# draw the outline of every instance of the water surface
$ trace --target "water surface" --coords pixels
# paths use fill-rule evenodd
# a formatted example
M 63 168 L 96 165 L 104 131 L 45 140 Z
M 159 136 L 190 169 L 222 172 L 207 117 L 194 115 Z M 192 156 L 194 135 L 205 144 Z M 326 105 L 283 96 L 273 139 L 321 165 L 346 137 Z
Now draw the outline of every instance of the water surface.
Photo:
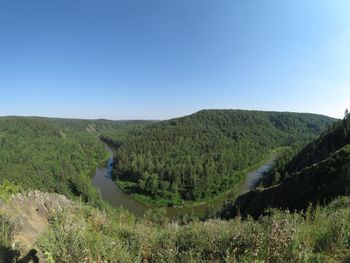
M 112 149 L 108 147 L 108 151 L 109 151 L 111 155 L 107 162 L 97 167 L 93 177 L 92 183 L 95 187 L 99 189 L 102 195 L 103 199 L 113 206 L 118 207 L 122 206 L 137 216 L 142 216 L 148 207 L 138 202 L 129 195 L 120 190 L 117 186 L 112 179 L 112 173 L 113 167 L 114 157 Z
M 97 167 L 93 177 L 92 184 L 99 189 L 105 201 L 116 207 L 120 207 L 121 206 L 128 210 L 136 216 L 142 216 L 146 210 L 153 208 L 137 201 L 130 196 L 119 189 L 112 179 L 112 174 L 114 158 L 112 149 L 108 147 L 107 148 L 110 153 L 110 157 L 107 162 Z M 219 211 L 222 207 L 227 196 L 223 196 L 223 197 L 211 202 L 191 207 L 167 207 L 167 216 L 171 218 L 182 215 L 191 213 L 197 216 L 203 216 L 208 209 Z M 248 173 L 245 181 L 241 189 L 241 193 L 242 193 L 255 188 L 257 182 L 262 175 L 271 168 L 277 156 L 272 156 L 270 160 L 256 170 Z
M 276 159 L 276 154 L 274 154 L 268 161 L 257 169 L 248 173 L 243 186 L 241 189 L 241 193 L 244 193 L 251 190 L 255 189 L 261 178 L 265 172 L 269 171 L 272 167 Z

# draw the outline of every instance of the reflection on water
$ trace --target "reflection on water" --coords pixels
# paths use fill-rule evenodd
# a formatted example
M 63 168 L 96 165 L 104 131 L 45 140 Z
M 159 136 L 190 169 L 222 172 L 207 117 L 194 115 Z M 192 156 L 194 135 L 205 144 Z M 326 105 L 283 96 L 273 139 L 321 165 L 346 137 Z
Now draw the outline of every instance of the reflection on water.
M 273 155 L 268 162 L 263 165 L 256 170 L 248 173 L 243 187 L 241 190 L 241 193 L 243 193 L 253 189 L 256 187 L 259 180 L 263 174 L 271 169 L 276 159 L 276 155 Z
M 103 198 L 113 206 L 117 207 L 121 206 L 127 209 L 132 213 L 138 216 L 142 216 L 144 212 L 148 207 L 138 202 L 131 197 L 120 190 L 115 184 L 112 179 L 113 159 L 114 159 L 113 154 L 111 149 L 108 149 L 112 154 L 107 163 L 97 168 L 94 175 L 92 183 L 95 187 L 99 189 L 101 193 Z
M 117 207 L 121 206 L 128 210 L 136 216 L 142 216 L 146 210 L 151 208 L 151 207 L 138 202 L 131 197 L 120 190 L 115 184 L 112 179 L 113 160 L 114 161 L 112 148 L 107 148 L 111 155 L 107 162 L 96 169 L 92 182 L 95 187 L 99 189 L 104 199 L 113 206 Z M 222 207 L 225 197 L 221 198 L 221 199 L 214 201 L 209 204 L 198 205 L 190 208 L 186 207 L 176 208 L 178 207 L 167 207 L 167 216 L 170 218 L 177 216 L 191 213 L 198 216 L 203 216 L 209 208 L 218 212 Z M 275 156 L 265 164 L 255 171 L 248 173 L 247 177 L 243 186 L 241 192 L 245 192 L 254 188 L 258 180 L 262 175 L 262 174 L 270 169 L 274 162 Z

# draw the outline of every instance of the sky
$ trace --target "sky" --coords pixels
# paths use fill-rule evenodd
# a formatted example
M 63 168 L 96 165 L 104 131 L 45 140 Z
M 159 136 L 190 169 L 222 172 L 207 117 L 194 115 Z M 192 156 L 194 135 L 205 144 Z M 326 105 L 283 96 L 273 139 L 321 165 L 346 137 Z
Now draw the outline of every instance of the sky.
M 264 0 L 90 0 L 5 0 L 0 2 L 0 115 L 14 115 L 83 118 L 132 119 L 166 119 L 187 115 L 202 109 L 246 109 L 280 111 L 311 112 L 341 118 L 345 109 L 350 107 L 350 1 L 346 0 Z

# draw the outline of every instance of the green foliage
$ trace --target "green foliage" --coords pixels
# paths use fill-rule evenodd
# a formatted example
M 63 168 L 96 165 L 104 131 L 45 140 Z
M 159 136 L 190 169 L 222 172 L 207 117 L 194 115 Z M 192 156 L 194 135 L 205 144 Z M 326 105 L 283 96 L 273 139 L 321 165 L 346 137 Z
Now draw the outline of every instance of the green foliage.
M 18 251 L 15 250 L 12 246 L 13 230 L 14 226 L 9 223 L 6 216 L 1 208 L 2 204 L 13 194 L 23 191 L 21 187 L 13 184 L 7 181 L 0 185 L 0 262 L 10 262 L 15 260 L 18 255 Z
M 18 255 L 18 251 L 12 248 L 12 246 L 11 241 L 12 243 L 13 227 L 8 222 L 5 215 L 3 215 L 1 209 L 0 211 L 0 262 L 14 262 Z
M 131 220 L 125 211 L 106 212 L 84 205 L 75 211 L 59 213 L 52 218 L 49 232 L 45 233 L 39 241 L 39 246 L 57 262 L 340 262 L 350 255 L 350 201 L 349 197 L 339 199 L 325 207 L 311 208 L 304 213 L 291 213 L 272 209 L 270 216 L 263 217 L 256 221 L 250 218 L 243 220 L 239 217 L 230 221 L 212 220 L 204 222 L 194 221 L 186 225 L 181 226 L 175 223 L 151 222 L 147 219 L 139 221 Z
M 153 224 L 160 225 L 164 226 L 165 225 L 169 222 L 169 220 L 166 216 L 166 209 L 164 208 L 159 208 L 155 209 L 151 209 L 147 210 L 143 218 L 145 221 L 145 222 L 149 222 Z
M 300 171 L 305 168 L 321 161 L 325 159 L 345 145 L 350 144 L 350 119 L 345 119 L 335 123 L 326 131 L 318 138 L 309 144 L 303 149 L 295 155 L 293 159 L 284 167 L 286 172 L 291 173 Z
M 9 182 L 10 181 L 5 180 L 1 185 L 0 183 L 0 199 L 6 200 L 13 194 L 14 194 L 18 193 L 23 192 L 23 188 L 21 186 L 17 185 L 14 184 Z
M 131 259 L 132 255 L 129 255 L 127 249 L 127 245 L 117 239 L 117 233 L 107 233 L 105 229 L 110 225 L 104 226 L 105 218 L 103 214 L 92 211 L 88 208 L 85 209 L 89 209 L 89 211 L 84 211 L 73 216 L 68 216 L 68 214 L 64 212 L 56 215 L 51 221 L 51 229 L 39 241 L 40 246 L 44 249 L 46 257 L 53 259 L 53 262 L 103 262 L 104 260 L 108 262 L 133 262 Z M 114 230 L 113 228 L 109 230 Z
M 304 210 L 310 203 L 314 205 L 328 203 L 336 197 L 350 194 L 350 120 L 344 120 L 336 123 L 326 132 L 317 139 L 308 145 L 291 159 L 285 166 L 275 172 L 280 173 L 285 175 L 277 185 L 263 190 L 252 191 L 239 197 L 233 206 L 225 208 L 224 214 L 228 214 L 233 211 L 233 215 L 237 209 L 244 215 L 248 214 L 257 217 L 263 213 L 267 207 L 273 207 L 294 210 Z
M 288 171 L 284 170 L 286 166 L 292 159 L 302 148 L 303 144 L 298 143 L 300 144 L 294 144 L 290 147 L 287 147 L 283 148 L 283 151 L 280 151 L 275 162 L 274 163 L 273 167 L 268 171 L 264 173 L 260 180 L 260 184 L 264 187 L 268 187 L 279 183 L 283 180 L 288 177 Z
M 131 130 L 116 138 L 109 138 L 117 148 L 116 155 L 117 161 L 115 169 L 116 180 L 134 182 L 125 190 L 130 193 L 147 196 L 154 200 L 167 200 L 168 205 L 180 205 L 176 200 L 195 201 L 212 198 L 240 183 L 243 175 L 240 171 L 256 164 L 266 158 L 272 149 L 283 146 L 288 146 L 292 143 L 298 142 L 302 143 L 314 138 L 332 123 L 333 119 L 319 115 L 287 113 L 225 110 L 207 110 L 185 117 L 162 122 Z
M 30 189 L 36 189 L 44 191 L 61 193 L 71 197 L 76 196 L 81 196 L 84 201 L 101 203 L 100 198 L 96 190 L 92 187 L 91 183 L 90 172 L 102 161 L 107 157 L 107 153 L 104 144 L 98 139 L 101 134 L 119 130 L 131 126 L 136 126 L 139 122 L 115 122 L 103 120 L 90 121 L 86 120 L 60 119 L 54 119 L 30 117 L 2 117 L 0 120 L 0 184 L 8 181 L 16 184 L 20 184 L 25 190 Z M 10 183 L 5 183 L 0 190 L 0 194 L 5 195 L 12 191 Z
M 127 131 L 117 131 L 124 125 L 106 121 L 87 121 L 29 118 L 0 118 L 0 197 L 6 199 L 10 194 L 31 189 L 60 192 L 69 196 L 80 195 L 85 201 L 98 200 L 98 195 L 91 187 L 88 171 L 106 157 L 104 147 L 98 139 L 101 134 L 118 148 L 118 166 L 116 172 L 125 189 L 136 188 L 142 198 L 157 198 L 165 203 L 175 200 L 197 200 L 214 195 L 238 183 L 243 169 L 262 160 L 263 155 L 273 148 L 311 139 L 333 120 L 320 116 L 301 114 L 248 112 L 237 111 L 205 111 L 188 117 L 155 124 L 140 128 L 133 127 Z M 277 185 L 270 189 L 279 189 L 270 196 L 263 190 L 258 190 L 249 195 L 263 211 L 276 200 L 283 202 L 292 200 L 305 209 L 312 196 L 315 205 L 301 213 L 273 210 L 255 220 L 238 216 L 229 221 L 215 219 L 202 222 L 191 218 L 184 226 L 167 220 L 164 209 L 149 211 L 144 218 L 138 219 L 122 209 L 112 209 L 107 206 L 93 206 L 84 202 L 76 203 L 75 209 L 61 211 L 51 216 L 49 228 L 40 238 L 37 244 L 49 262 L 338 262 L 345 261 L 350 254 L 350 197 L 341 197 L 324 207 L 316 205 L 323 200 L 331 201 L 337 194 L 350 194 L 350 146 L 346 143 L 349 133 L 348 122 L 344 121 L 331 126 L 332 136 L 324 133 L 316 143 L 309 145 L 304 153 L 312 159 L 320 158 L 320 162 L 302 167 L 299 173 L 291 172 L 289 176 L 275 169 L 280 174 L 282 189 Z M 0 214 L 0 262 L 17 256 L 10 247 L 13 231 L 5 216 Z M 294 153 L 294 149 L 281 160 L 280 168 L 290 161 Z M 316 156 L 322 149 L 327 149 L 326 158 Z

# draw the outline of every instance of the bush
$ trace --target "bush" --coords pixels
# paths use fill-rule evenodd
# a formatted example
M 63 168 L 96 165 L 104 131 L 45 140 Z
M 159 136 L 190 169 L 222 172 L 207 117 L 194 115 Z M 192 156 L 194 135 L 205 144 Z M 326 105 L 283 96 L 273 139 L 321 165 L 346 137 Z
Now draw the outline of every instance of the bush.
M 13 194 L 20 193 L 18 192 L 23 192 L 22 186 L 16 185 L 6 180 L 1 184 L 0 185 L 0 199 L 6 200 Z
M 236 218 L 230 221 L 225 221 L 216 219 L 203 222 L 195 220 L 185 225 L 163 221 L 164 213 L 160 210 L 150 212 L 141 220 L 135 220 L 126 212 L 122 210 L 109 210 L 105 212 L 87 205 L 82 205 L 73 212 L 63 211 L 52 218 L 50 230 L 45 233 L 39 241 L 39 245 L 44 251 L 47 256 L 58 262 L 327 262 L 342 261 L 350 252 L 350 221 L 349 198 L 343 198 L 335 201 L 326 207 L 309 208 L 306 213 L 293 213 L 277 210 L 268 211 L 270 216 L 263 216 L 258 220 Z

